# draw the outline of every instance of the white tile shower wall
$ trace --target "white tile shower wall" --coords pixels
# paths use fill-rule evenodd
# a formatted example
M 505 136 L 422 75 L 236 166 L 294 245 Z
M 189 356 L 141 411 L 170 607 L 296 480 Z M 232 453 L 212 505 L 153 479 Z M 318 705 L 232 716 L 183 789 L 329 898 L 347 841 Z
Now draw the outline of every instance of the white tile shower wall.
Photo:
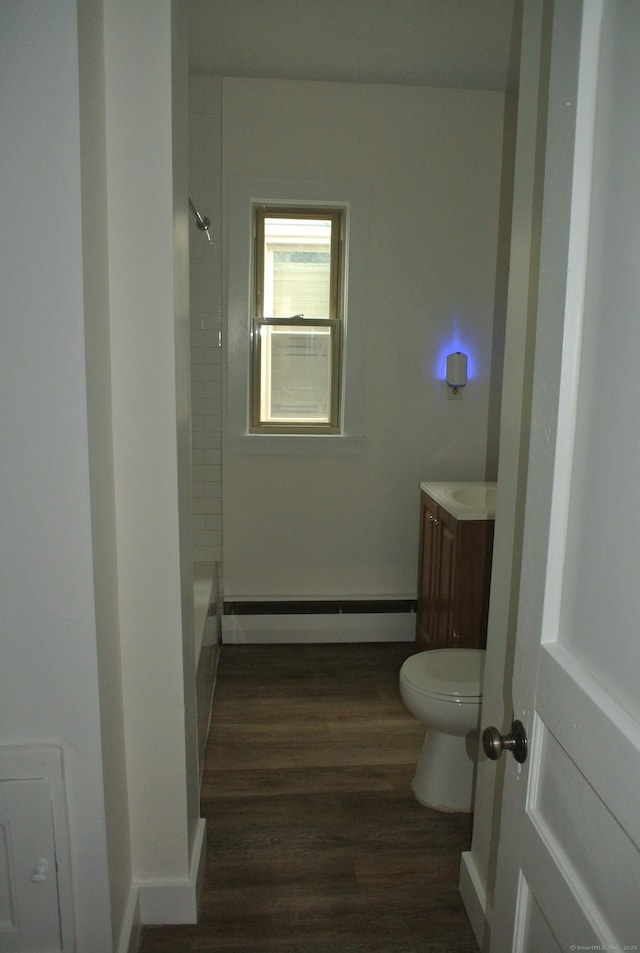
M 222 312 L 221 259 L 221 78 L 191 75 L 189 79 L 189 188 L 199 211 L 210 219 L 212 242 L 208 242 L 205 235 L 197 229 L 192 218 L 190 236 L 190 257 L 192 414 L 193 518 L 193 561 L 222 561 L 222 480 L 221 457 L 222 383 L 221 316 Z

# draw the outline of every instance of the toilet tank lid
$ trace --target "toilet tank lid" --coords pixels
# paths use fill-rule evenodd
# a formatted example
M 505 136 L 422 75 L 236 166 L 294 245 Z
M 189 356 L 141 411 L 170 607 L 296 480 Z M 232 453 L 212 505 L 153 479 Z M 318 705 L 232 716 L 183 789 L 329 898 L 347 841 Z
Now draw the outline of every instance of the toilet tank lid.
M 485 651 L 480 649 L 464 649 L 441 649 L 422 651 L 408 658 L 402 666 L 403 675 L 419 690 L 445 696 L 472 698 L 481 698 L 484 668 Z

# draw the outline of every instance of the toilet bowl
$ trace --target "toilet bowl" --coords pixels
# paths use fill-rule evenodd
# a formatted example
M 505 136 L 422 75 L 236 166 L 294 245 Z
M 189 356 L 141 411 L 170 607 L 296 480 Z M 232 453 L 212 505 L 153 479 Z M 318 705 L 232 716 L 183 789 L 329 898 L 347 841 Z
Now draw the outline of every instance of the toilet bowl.
M 420 803 L 438 810 L 468 812 L 472 810 L 475 767 L 477 755 L 485 651 L 477 649 L 439 649 L 419 652 L 405 660 L 400 671 L 399 681 L 400 693 L 405 706 L 427 728 L 412 784 L 414 794 Z

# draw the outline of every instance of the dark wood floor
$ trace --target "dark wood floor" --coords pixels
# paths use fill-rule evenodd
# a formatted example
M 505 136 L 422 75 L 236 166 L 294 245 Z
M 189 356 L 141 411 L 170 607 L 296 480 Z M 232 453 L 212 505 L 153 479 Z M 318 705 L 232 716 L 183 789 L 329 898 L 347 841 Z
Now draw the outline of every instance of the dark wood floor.
M 418 805 L 409 787 L 422 738 L 422 729 L 404 709 L 398 693 L 398 670 L 412 645 L 391 643 L 368 645 L 224 646 L 222 650 L 203 780 L 202 815 L 207 818 L 208 842 L 207 870 L 198 926 L 144 928 L 140 949 L 141 953 L 460 953 L 478 952 L 457 888 L 460 853 L 470 847 L 470 816 L 440 814 Z

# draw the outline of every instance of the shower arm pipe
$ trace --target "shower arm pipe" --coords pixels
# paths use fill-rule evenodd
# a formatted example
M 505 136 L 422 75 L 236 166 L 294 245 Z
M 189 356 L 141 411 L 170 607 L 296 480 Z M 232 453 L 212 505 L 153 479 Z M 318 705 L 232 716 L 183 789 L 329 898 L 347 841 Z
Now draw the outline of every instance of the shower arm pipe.
M 195 204 L 192 196 L 189 193 L 189 206 L 195 218 L 197 228 L 205 233 L 208 241 L 211 242 L 212 238 L 210 232 L 210 219 L 200 213 Z

